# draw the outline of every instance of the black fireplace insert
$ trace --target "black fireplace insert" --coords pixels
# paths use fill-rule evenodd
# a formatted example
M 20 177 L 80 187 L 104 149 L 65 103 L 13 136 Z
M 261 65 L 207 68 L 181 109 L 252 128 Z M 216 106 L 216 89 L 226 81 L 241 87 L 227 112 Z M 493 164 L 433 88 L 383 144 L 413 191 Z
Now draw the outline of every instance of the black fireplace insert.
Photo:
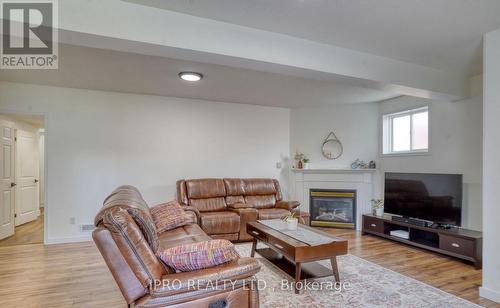
M 327 227 L 332 227 L 354 229 L 356 228 L 356 190 L 322 189 L 310 189 L 310 226 Z

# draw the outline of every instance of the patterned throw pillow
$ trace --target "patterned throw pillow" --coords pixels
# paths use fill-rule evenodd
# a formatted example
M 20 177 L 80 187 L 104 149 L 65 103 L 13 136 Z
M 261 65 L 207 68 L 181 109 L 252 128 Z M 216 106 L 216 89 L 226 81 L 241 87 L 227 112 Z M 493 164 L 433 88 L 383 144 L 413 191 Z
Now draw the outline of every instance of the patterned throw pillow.
M 231 261 L 240 257 L 232 243 L 227 240 L 218 239 L 183 245 L 168 248 L 162 251 L 158 251 L 157 255 L 165 264 L 178 271 L 184 272 L 197 270 L 211 267 Z
M 150 211 L 158 233 L 161 233 L 184 225 L 188 224 L 189 218 L 181 207 L 178 202 L 174 200 L 167 203 L 157 205 L 151 208 Z

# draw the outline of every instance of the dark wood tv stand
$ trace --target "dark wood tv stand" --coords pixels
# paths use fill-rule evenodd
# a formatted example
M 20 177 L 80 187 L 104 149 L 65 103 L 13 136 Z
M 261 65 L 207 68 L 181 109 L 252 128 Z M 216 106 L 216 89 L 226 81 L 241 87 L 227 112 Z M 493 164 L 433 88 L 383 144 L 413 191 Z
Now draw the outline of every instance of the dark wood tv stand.
M 371 215 L 363 215 L 362 230 L 363 234 L 371 234 L 410 245 L 469 261 L 473 263 L 476 269 L 482 268 L 482 232 L 459 228 L 443 229 L 419 226 L 401 221 L 394 221 L 390 215 L 385 215 L 382 217 Z M 409 232 L 410 239 L 401 238 L 389 235 L 392 230 L 404 230 Z

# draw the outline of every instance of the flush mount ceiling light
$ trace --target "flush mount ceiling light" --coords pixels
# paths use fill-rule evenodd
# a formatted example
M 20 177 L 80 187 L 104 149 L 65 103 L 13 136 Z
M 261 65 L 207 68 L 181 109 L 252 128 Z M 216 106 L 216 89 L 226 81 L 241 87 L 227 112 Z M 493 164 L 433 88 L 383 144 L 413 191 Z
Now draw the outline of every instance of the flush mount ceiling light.
M 198 81 L 202 79 L 203 77 L 204 76 L 200 73 L 194 72 L 181 72 L 180 71 L 179 76 L 182 80 L 189 81 Z

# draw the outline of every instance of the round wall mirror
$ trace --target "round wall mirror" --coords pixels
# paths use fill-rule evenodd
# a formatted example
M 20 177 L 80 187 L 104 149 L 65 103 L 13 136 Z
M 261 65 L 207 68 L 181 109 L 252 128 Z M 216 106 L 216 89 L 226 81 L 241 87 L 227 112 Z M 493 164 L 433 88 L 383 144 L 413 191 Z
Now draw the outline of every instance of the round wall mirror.
M 342 143 L 338 139 L 332 131 L 327 137 L 323 143 L 322 146 L 322 153 L 324 157 L 331 160 L 338 159 L 343 153 L 343 148 Z

